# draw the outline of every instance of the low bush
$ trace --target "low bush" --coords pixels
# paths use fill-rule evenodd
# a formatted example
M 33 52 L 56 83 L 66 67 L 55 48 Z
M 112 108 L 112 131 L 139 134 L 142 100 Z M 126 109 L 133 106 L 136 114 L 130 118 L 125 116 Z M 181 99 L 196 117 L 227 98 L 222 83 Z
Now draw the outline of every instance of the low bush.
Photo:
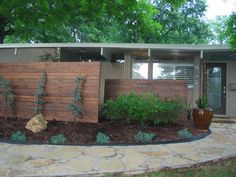
M 141 132 L 138 132 L 135 136 L 135 138 L 134 138 L 136 142 L 149 142 L 153 140 L 155 137 L 156 139 L 156 134 L 152 133 L 146 133 L 139 131 Z
M 110 142 L 110 137 L 104 133 L 98 132 L 98 134 L 96 136 L 96 142 L 100 144 L 106 144 Z
M 63 134 L 59 134 L 54 136 L 53 135 L 50 139 L 50 142 L 53 144 L 64 144 L 69 141 L 67 139 Z
M 11 135 L 11 140 L 18 141 L 26 141 L 26 137 L 25 133 L 20 131 L 17 131 Z
M 184 107 L 182 101 L 178 98 L 170 100 L 166 99 L 162 100 L 156 95 L 150 93 L 146 93 L 138 95 L 134 92 L 129 93 L 131 94 L 126 95 L 122 95 L 118 96 L 116 100 L 107 100 L 103 106 L 103 115 L 107 118 L 113 120 L 125 120 L 129 122 L 134 121 L 138 121 L 143 125 L 146 123 L 150 122 L 156 125 L 163 123 L 167 124 L 175 121 L 181 111 Z
M 179 136 L 185 138 L 191 138 L 192 137 L 192 133 L 187 129 L 185 128 L 183 129 L 178 132 L 178 134 Z

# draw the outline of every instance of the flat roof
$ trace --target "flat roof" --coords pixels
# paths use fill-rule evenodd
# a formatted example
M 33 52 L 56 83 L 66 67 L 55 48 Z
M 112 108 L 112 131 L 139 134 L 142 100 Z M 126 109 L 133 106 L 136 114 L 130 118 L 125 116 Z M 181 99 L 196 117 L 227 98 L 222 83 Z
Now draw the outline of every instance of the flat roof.
M 36 43 L 32 44 L 28 43 L 17 43 L 13 44 L 0 44 L 0 49 L 3 48 L 105 48 L 130 49 L 154 49 L 159 50 L 157 49 L 164 50 L 174 50 L 179 51 L 177 50 L 184 51 L 202 51 L 200 50 L 207 51 L 226 51 L 231 50 L 229 46 L 227 45 L 213 45 L 193 44 L 153 44 L 133 43 Z

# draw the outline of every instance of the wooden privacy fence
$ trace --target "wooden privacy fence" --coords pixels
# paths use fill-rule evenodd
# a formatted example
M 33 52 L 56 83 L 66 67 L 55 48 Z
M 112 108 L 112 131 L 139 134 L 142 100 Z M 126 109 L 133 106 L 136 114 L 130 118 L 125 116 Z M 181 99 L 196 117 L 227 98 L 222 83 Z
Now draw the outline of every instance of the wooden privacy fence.
M 47 72 L 47 82 L 45 91 L 46 95 L 42 98 L 47 102 L 44 106 L 43 114 L 47 120 L 53 119 L 65 121 L 74 121 L 74 115 L 68 108 L 73 98 L 74 89 L 76 85 L 75 80 L 77 76 L 85 76 L 85 81 L 81 91 L 82 97 L 82 104 L 84 112 L 83 116 L 77 118 L 77 120 L 81 122 L 90 122 L 94 123 L 98 122 L 99 89 L 100 69 L 100 62 L 47 62 L 45 63 L 41 62 L 35 63 L 0 63 L 0 75 L 11 81 L 12 89 L 16 95 L 15 103 L 16 103 L 15 115 L 19 118 L 31 118 L 34 113 L 35 103 L 35 94 L 38 83 L 43 72 Z M 0 116 L 4 116 L 2 108 L 2 96 L 0 96 Z M 2 91 L 0 88 L 0 95 L 2 95 Z
M 113 99 L 117 97 L 120 93 L 126 94 L 130 92 L 132 90 L 138 93 L 146 93 L 150 92 L 158 95 L 162 98 L 175 98 L 176 96 L 180 97 L 184 100 L 183 101 L 187 102 L 187 82 L 184 80 L 153 80 L 133 79 L 134 80 L 128 79 L 106 79 L 105 84 L 105 100 L 108 99 Z

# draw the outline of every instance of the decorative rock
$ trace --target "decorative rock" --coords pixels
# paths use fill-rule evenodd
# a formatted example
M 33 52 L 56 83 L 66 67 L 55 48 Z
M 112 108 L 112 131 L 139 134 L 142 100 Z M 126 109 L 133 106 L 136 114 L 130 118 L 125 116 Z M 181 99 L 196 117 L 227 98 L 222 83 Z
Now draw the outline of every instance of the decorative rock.
M 30 120 L 25 127 L 27 129 L 33 131 L 31 132 L 37 133 L 41 131 L 46 129 L 47 127 L 47 121 L 45 121 L 43 115 L 41 114 L 37 114 L 37 115 L 30 119 Z

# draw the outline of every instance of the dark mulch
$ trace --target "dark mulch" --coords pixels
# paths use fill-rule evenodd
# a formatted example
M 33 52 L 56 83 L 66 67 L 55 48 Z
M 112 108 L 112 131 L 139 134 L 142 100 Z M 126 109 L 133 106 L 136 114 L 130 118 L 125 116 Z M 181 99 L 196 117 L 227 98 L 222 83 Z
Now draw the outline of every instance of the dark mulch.
M 28 141 L 49 143 L 50 137 L 58 134 L 63 133 L 68 140 L 69 140 L 68 144 L 91 144 L 96 143 L 96 134 L 99 132 L 105 133 L 111 137 L 111 143 L 134 143 L 134 135 L 141 131 L 148 133 L 153 133 L 157 134 L 156 142 L 164 141 L 177 140 L 182 139 L 177 134 L 178 131 L 186 127 L 193 135 L 200 135 L 206 131 L 194 129 L 193 120 L 179 121 L 175 123 L 167 125 L 155 126 L 157 127 L 151 126 L 142 127 L 137 123 L 118 122 L 104 121 L 98 124 L 84 123 L 80 123 L 53 121 L 48 121 L 48 127 L 45 131 L 38 133 L 34 133 L 24 128 L 28 120 L 20 119 L 14 119 L 10 118 L 6 121 L 2 118 L 0 118 L 0 138 L 5 139 L 9 139 L 12 133 L 18 130 L 25 132 Z

